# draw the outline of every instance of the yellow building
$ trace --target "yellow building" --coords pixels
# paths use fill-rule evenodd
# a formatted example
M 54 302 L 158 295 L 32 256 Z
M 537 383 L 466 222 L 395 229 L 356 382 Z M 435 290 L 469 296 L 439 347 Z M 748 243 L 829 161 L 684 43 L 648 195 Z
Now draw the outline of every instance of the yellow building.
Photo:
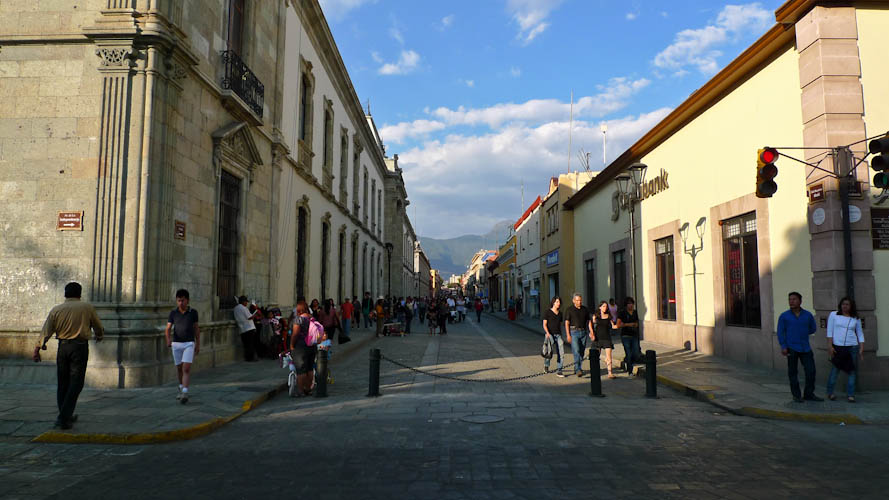
M 866 387 L 886 386 L 889 369 L 889 322 L 876 320 L 889 305 L 889 251 L 874 249 L 889 242 L 872 239 L 871 229 L 886 222 L 888 205 L 880 189 L 870 189 L 866 162 L 855 173 L 861 193 L 851 195 L 852 286 L 847 286 L 840 199 L 836 180 L 812 174 L 812 169 L 783 156 L 778 161 L 777 193 L 771 198 L 755 197 L 757 150 L 766 146 L 833 147 L 849 145 L 889 130 L 889 66 L 885 62 L 885 33 L 889 32 L 889 4 L 862 1 L 843 6 L 828 1 L 791 0 L 776 11 L 776 25 L 633 145 L 564 205 L 576 222 L 574 279 L 603 299 L 631 293 L 634 273 L 638 280 L 637 304 L 644 315 L 644 338 L 774 368 L 786 366 L 775 333 L 778 316 L 788 308 L 787 294 L 794 290 L 803 294 L 803 307 L 815 313 L 820 329 L 812 339 L 821 382 L 828 372 L 824 326 L 828 315 L 851 287 L 864 322 L 865 358 L 860 377 Z M 639 161 L 648 167 L 636 209 L 635 247 L 630 244 L 627 205 L 617 193 L 615 178 Z M 783 152 L 814 164 L 825 156 L 825 148 Z M 857 159 L 866 156 L 866 141 L 851 146 Z M 635 248 L 636 273 L 626 262 Z M 832 170 L 831 157 L 819 166 Z
M 507 305 L 510 297 L 514 298 L 519 289 L 516 283 L 517 277 L 515 244 L 516 240 L 515 234 L 511 234 L 507 240 L 499 249 L 498 254 L 493 272 L 494 282 L 497 286 L 492 291 L 492 299 L 500 310 L 506 310 Z
M 570 295 L 581 290 L 575 288 L 575 277 L 573 273 L 575 258 L 573 251 L 574 245 L 574 218 L 570 212 L 562 210 L 568 199 L 593 178 L 594 174 L 586 172 L 575 172 L 550 178 L 548 192 L 541 205 L 539 234 L 540 240 L 540 270 L 541 288 L 539 294 L 540 298 L 541 316 L 544 308 L 548 308 L 552 297 L 560 296 L 563 302 L 568 301 Z

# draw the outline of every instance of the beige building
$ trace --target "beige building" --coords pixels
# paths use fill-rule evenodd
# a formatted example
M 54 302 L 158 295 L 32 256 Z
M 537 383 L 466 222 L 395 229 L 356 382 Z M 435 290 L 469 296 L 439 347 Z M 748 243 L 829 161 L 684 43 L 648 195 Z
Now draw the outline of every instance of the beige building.
M 418 241 L 414 253 L 414 267 L 417 278 L 417 289 L 411 295 L 419 297 L 420 296 L 428 296 L 431 288 L 430 275 L 431 268 L 429 260 Z
M 540 225 L 539 231 L 540 243 L 540 272 L 539 306 L 542 314 L 543 308 L 548 307 L 553 296 L 559 296 L 565 304 L 573 293 L 581 291 L 575 287 L 574 264 L 574 219 L 570 213 L 563 210 L 564 205 L 572 195 L 589 182 L 596 174 L 584 172 L 575 172 L 550 178 L 547 195 L 542 200 L 539 217 Z M 584 305 L 590 298 L 584 297 Z
M 0 309 L 19 313 L 0 316 L 0 374 L 5 380 L 46 381 L 53 377 L 51 364 L 35 365 L 26 360 L 48 309 L 61 300 L 63 284 L 74 279 L 84 284 L 85 298 L 96 305 L 108 330 L 106 341 L 92 350 L 87 383 L 93 386 L 127 387 L 159 384 L 175 377 L 169 351 L 162 346 L 162 331 L 177 288 L 187 288 L 201 319 L 203 338 L 197 369 L 229 362 L 238 357 L 239 344 L 230 311 L 236 295 L 245 294 L 260 303 L 289 309 L 298 297 L 339 298 L 369 290 L 378 295 L 383 289 L 384 240 L 402 241 L 402 235 L 383 235 L 388 216 L 384 188 L 388 173 L 381 141 L 361 106 L 317 1 L 194 0 L 188 3 L 166 0 L 86 0 L 79 2 L 0 2 L 0 200 L 5 208 L 0 218 L 5 233 L 0 245 Z
M 787 309 L 787 293 L 798 290 L 803 296 L 803 307 L 815 313 L 820 329 L 812 339 L 821 384 L 829 372 L 824 329 L 827 317 L 847 291 L 841 211 L 836 181 L 784 156 L 778 160 L 777 194 L 770 198 L 755 197 L 757 149 L 767 146 L 805 146 L 813 149 L 783 152 L 813 163 L 825 158 L 825 148 L 851 144 L 856 158 L 865 158 L 865 138 L 889 131 L 889 70 L 884 62 L 885 34 L 889 28 L 889 4 L 861 1 L 838 7 L 837 2 L 794 0 L 777 9 L 775 26 L 643 137 L 565 205 L 577 221 L 602 220 L 578 229 L 573 253 L 578 261 L 594 262 L 594 272 L 588 275 L 582 265 L 574 269 L 575 280 L 592 279 L 600 298 L 614 291 L 617 283 L 632 276 L 613 264 L 616 253 L 627 246 L 628 221 L 616 192 L 614 177 L 637 161 L 649 166 L 637 213 L 639 228 L 636 237 L 638 288 L 637 303 L 644 314 L 644 335 L 647 339 L 783 370 L 786 365 L 775 334 L 778 316 Z M 870 187 L 867 161 L 855 173 L 861 192 L 851 194 L 851 231 L 854 295 L 863 320 L 866 343 L 860 381 L 866 387 L 886 387 L 889 379 L 889 324 L 879 319 L 889 303 L 889 252 L 875 230 L 887 220 L 886 193 Z M 819 166 L 833 170 L 832 158 L 828 156 Z M 618 218 L 606 221 L 604 213 L 614 213 Z

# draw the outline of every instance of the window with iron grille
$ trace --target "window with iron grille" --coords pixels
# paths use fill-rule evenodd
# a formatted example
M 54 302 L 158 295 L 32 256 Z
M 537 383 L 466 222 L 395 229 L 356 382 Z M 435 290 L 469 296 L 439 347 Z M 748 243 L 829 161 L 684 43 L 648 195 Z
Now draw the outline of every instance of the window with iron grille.
M 617 304 L 623 306 L 627 295 L 627 273 L 626 250 L 619 250 L 612 253 L 613 273 L 614 273 L 613 277 L 614 294 Z
M 596 296 L 595 269 L 595 259 L 589 259 L 584 261 L 584 267 L 586 290 L 585 289 L 587 303 L 591 308 L 596 307 L 597 303 Z
M 759 281 L 756 217 L 755 212 L 722 221 L 724 260 L 725 297 L 726 303 L 725 319 L 727 325 L 754 328 L 761 328 L 760 286 Z
M 673 236 L 661 239 L 655 241 L 656 269 L 656 279 L 658 307 L 657 311 L 659 320 L 675 321 L 677 319 L 676 304 L 676 292 Z
M 240 196 L 241 180 L 228 172 L 222 170 L 220 189 L 217 262 L 217 293 L 220 309 L 231 309 L 236 305 L 237 301 L 236 297 L 239 293 L 238 286 L 238 243 L 239 237 L 238 226 L 240 207 Z

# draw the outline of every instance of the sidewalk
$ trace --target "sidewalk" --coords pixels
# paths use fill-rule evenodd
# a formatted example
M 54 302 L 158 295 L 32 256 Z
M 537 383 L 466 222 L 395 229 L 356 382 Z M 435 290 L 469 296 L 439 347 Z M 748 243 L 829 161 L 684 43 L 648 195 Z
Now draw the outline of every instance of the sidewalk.
M 41 442 L 72 443 L 142 444 L 184 440 L 206 435 L 246 413 L 281 391 L 286 391 L 287 372 L 278 361 L 265 359 L 255 363 L 239 362 L 193 374 L 189 402 L 184 405 L 176 401 L 176 383 L 156 387 L 133 389 L 84 389 L 79 398 L 76 411 L 78 419 L 72 430 L 63 431 L 52 428 L 57 414 L 55 385 L 0 384 L 0 437 L 26 438 Z M 362 349 L 374 338 L 372 329 L 353 329 L 351 333 L 352 342 L 334 347 L 331 367 L 350 354 Z M 329 395 L 337 390 L 334 385 L 328 387 Z
M 784 420 L 839 424 L 889 424 L 889 391 L 861 391 L 856 394 L 857 404 L 846 403 L 844 382 L 837 384 L 835 401 L 796 403 L 792 401 L 786 373 L 685 350 L 681 348 L 642 341 L 642 352 L 651 349 L 658 353 L 657 374 L 659 383 L 736 415 Z M 513 324 L 524 332 L 530 332 L 542 336 L 542 320 L 520 316 L 514 321 L 507 320 L 506 313 L 485 313 L 483 320 L 492 318 Z M 819 373 L 815 394 L 824 397 L 826 373 Z M 619 341 L 615 341 L 614 358 L 616 366 L 625 355 Z M 640 366 L 637 375 L 644 373 L 644 366 Z M 800 369 L 800 383 L 803 384 L 803 375 Z

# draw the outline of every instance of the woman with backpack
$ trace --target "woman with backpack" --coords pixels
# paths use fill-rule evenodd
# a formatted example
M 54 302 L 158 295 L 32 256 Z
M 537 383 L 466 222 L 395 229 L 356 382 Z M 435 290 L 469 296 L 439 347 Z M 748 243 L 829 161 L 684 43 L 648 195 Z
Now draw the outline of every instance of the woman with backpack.
M 302 395 L 309 395 L 312 389 L 313 381 L 313 371 L 317 350 L 317 342 L 326 340 L 322 327 L 309 313 L 308 307 L 304 301 L 299 301 L 296 307 L 296 314 L 292 323 L 292 332 L 290 340 L 290 352 L 297 376 L 297 385 Z M 313 338 L 317 335 L 322 338 Z

